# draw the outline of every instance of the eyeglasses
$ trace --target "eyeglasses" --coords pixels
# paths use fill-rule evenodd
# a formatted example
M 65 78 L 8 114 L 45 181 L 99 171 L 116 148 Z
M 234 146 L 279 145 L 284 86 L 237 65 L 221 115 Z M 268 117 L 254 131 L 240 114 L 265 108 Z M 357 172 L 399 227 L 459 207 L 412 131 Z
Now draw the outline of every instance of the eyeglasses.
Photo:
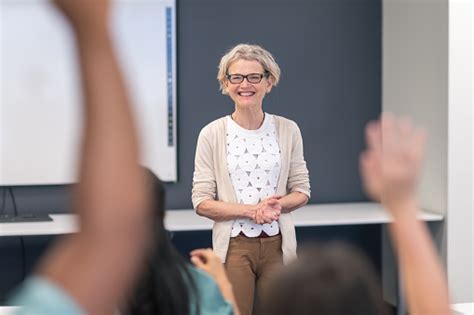
M 268 78 L 269 76 L 269 72 L 264 72 L 263 74 L 259 73 L 251 73 L 246 75 L 238 74 L 227 74 L 227 76 L 226 76 L 230 83 L 235 84 L 239 84 L 243 82 L 245 78 L 249 83 L 256 84 L 260 83 L 263 78 Z

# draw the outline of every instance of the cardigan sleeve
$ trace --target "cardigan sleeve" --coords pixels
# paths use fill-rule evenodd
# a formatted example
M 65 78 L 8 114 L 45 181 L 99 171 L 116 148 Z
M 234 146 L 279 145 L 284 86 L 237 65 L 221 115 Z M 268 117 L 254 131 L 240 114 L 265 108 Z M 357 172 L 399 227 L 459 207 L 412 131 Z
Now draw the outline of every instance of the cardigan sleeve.
M 311 190 L 310 192 L 309 172 L 307 168 L 306 162 L 304 158 L 303 147 L 303 142 L 301 132 L 299 128 L 296 123 L 292 122 L 293 126 L 292 135 L 292 142 L 290 164 L 289 174 L 287 183 L 288 189 L 291 192 L 297 191 L 302 193 L 306 195 L 310 198 Z
M 206 127 L 201 130 L 198 139 L 196 149 L 194 168 L 192 191 L 192 203 L 195 210 L 201 202 L 205 200 L 214 200 L 216 197 L 216 183 L 212 147 L 210 142 L 211 134 L 210 128 Z

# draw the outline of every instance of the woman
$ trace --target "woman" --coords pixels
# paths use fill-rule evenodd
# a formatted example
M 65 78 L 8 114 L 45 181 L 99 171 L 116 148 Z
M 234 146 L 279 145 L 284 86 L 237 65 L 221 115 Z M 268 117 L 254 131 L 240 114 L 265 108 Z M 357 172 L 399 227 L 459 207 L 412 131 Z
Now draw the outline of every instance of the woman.
M 198 268 L 194 267 L 185 261 L 170 241 L 164 226 L 164 218 L 165 214 L 164 205 L 165 192 L 162 183 L 152 172 L 148 172 L 154 198 L 153 207 L 155 211 L 156 218 L 154 222 L 154 239 L 152 248 L 147 259 L 141 276 L 135 288 L 131 290 L 132 296 L 124 314 L 136 315 L 193 314 L 238 314 L 232 289 L 221 262 L 212 251 L 204 249 L 193 250 L 191 260 Z
M 229 115 L 216 120 L 204 127 L 199 135 L 196 152 L 192 195 L 193 205 L 198 214 L 214 220 L 213 235 L 213 249 L 225 264 L 226 271 L 233 286 L 238 306 L 242 314 L 252 314 L 255 297 L 261 296 L 274 269 L 296 257 L 296 235 L 290 212 L 306 204 L 310 196 L 309 175 L 303 155 L 303 145 L 300 130 L 294 121 L 263 112 L 263 99 L 279 81 L 280 70 L 272 55 L 260 46 L 255 45 L 239 44 L 222 57 L 217 77 L 223 94 L 228 94 L 235 104 L 234 111 Z

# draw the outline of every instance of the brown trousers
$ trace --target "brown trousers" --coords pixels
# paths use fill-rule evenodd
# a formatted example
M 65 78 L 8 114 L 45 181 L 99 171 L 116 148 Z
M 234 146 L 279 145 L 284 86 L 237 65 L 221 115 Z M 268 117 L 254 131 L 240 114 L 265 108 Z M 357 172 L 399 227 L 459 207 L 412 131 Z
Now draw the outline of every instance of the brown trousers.
M 225 264 L 226 271 L 233 288 L 237 303 L 242 315 L 251 315 L 254 309 L 259 309 L 255 307 L 264 294 L 270 280 L 275 271 L 283 265 L 282 252 L 281 248 L 282 242 L 281 235 L 264 238 L 249 238 L 245 236 L 239 235 L 237 237 L 231 238 Z

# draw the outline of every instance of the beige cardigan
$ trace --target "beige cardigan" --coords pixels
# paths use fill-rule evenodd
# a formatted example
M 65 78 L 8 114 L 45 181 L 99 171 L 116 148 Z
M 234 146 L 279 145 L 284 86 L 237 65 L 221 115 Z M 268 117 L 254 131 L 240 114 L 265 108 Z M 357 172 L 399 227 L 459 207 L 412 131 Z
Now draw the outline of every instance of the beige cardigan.
M 202 129 L 198 138 L 195 159 L 195 168 L 193 178 L 192 199 L 194 210 L 203 200 L 217 200 L 232 203 L 238 203 L 227 166 L 226 137 L 226 118 L 222 117 L 208 124 Z M 303 154 L 303 145 L 301 133 L 296 123 L 283 117 L 274 115 L 275 124 L 277 132 L 281 154 L 281 167 L 276 194 L 282 196 L 295 191 L 301 192 L 310 197 L 309 174 Z M 279 220 L 279 225 L 282 236 L 282 251 L 285 264 L 296 257 L 296 235 L 291 213 L 282 213 Z M 233 220 L 214 222 L 213 231 L 213 248 L 216 254 L 225 262 L 229 243 Z

